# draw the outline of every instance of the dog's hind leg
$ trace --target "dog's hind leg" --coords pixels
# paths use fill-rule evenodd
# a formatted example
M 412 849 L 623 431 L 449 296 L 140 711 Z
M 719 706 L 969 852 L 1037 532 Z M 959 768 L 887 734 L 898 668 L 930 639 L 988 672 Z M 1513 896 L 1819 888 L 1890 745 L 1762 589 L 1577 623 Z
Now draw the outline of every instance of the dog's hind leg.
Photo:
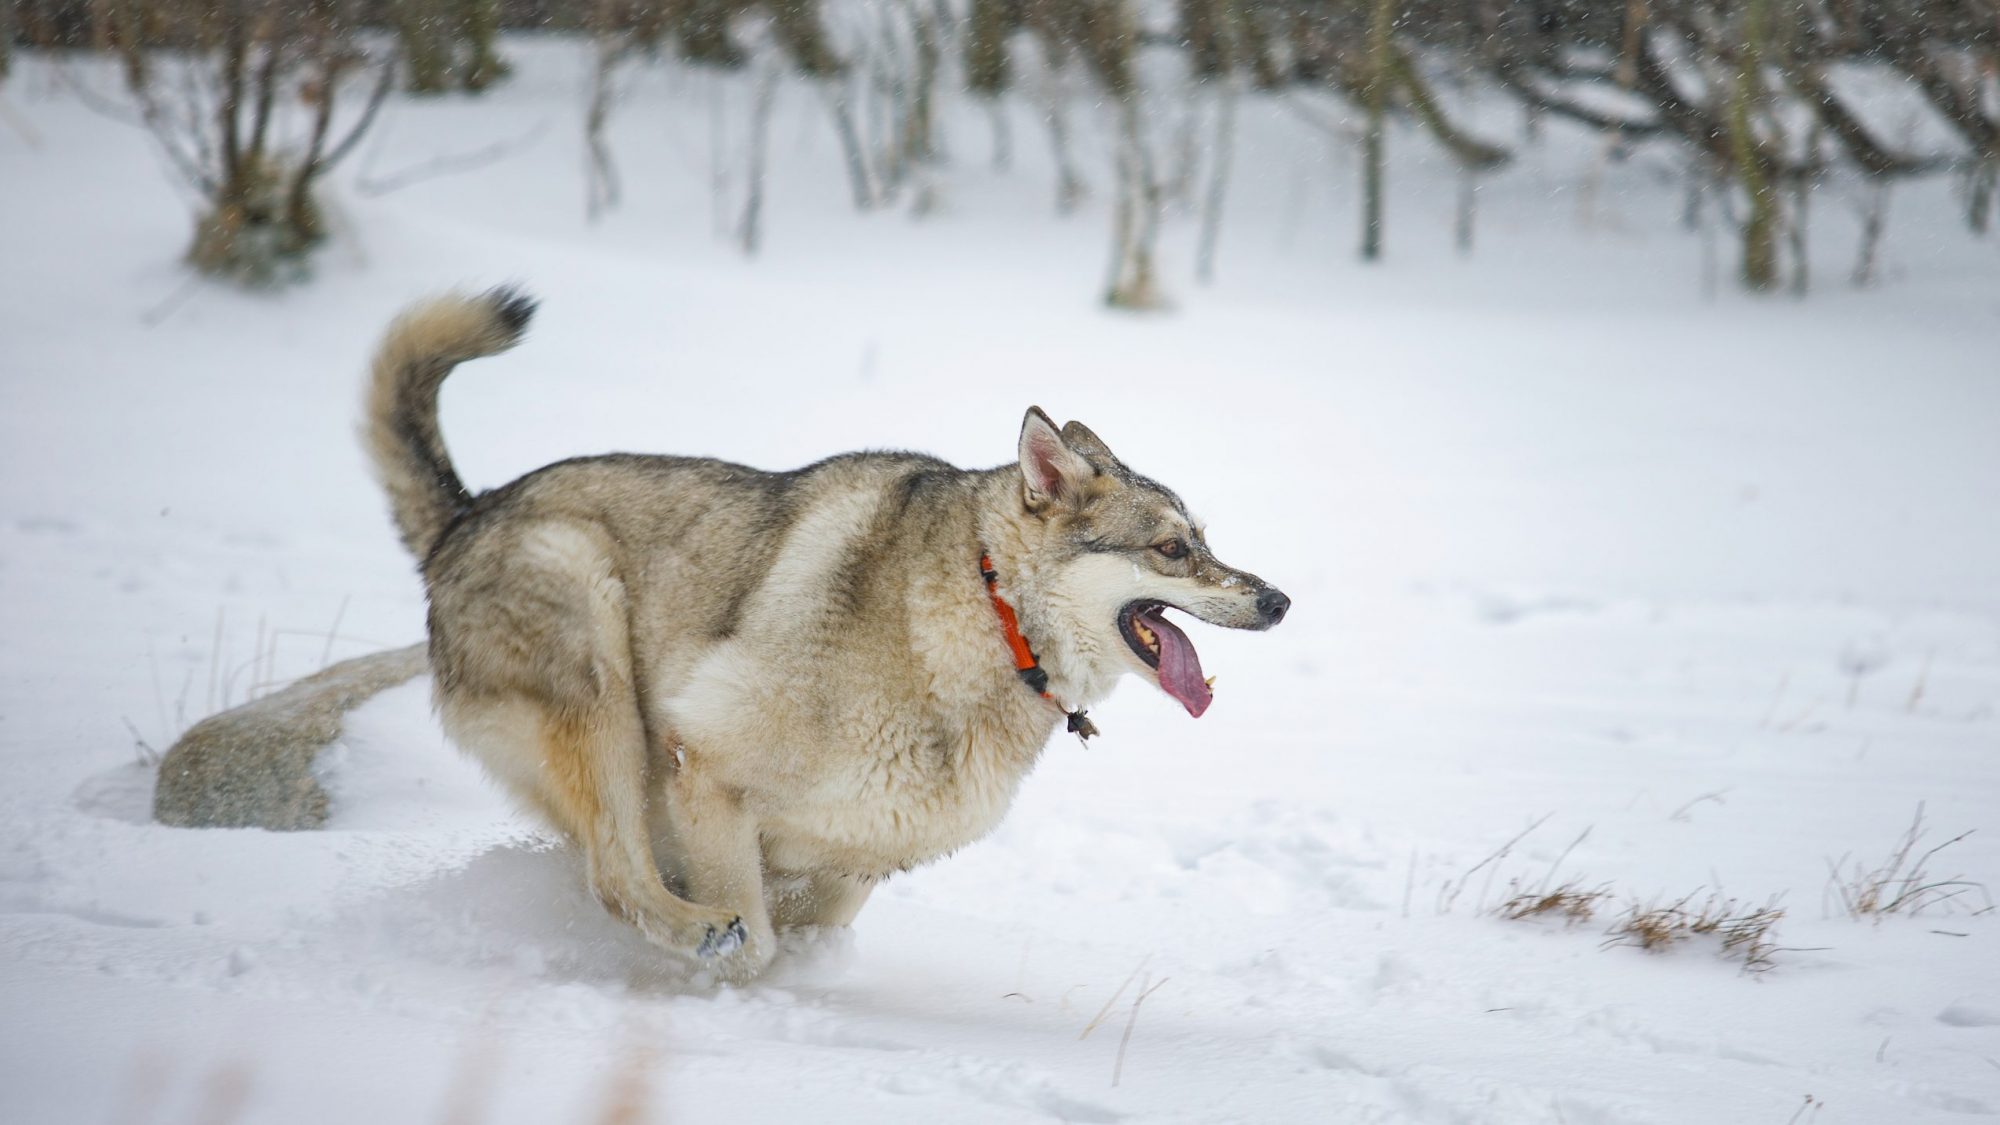
M 732 954 L 744 944 L 745 929 L 736 911 L 689 902 L 673 894 L 663 881 L 652 850 L 646 807 L 649 768 L 646 733 L 633 683 L 624 589 L 599 532 L 586 525 L 550 522 L 521 530 L 512 550 L 467 558 L 461 565 L 481 581 L 432 583 L 432 655 L 441 714 L 451 739 L 583 850 L 590 888 L 609 909 L 630 921 L 651 941 L 673 951 L 702 957 Z
M 544 730 L 549 799 L 585 853 L 589 882 L 600 899 L 659 945 L 704 957 L 733 953 L 744 943 L 746 918 L 738 911 L 698 905 L 675 896 L 667 889 L 656 866 L 647 830 L 643 799 L 645 791 L 644 735 L 634 705 L 622 717 L 603 713 L 554 716 Z
M 656 866 L 646 827 L 643 730 L 635 707 L 615 689 L 598 706 L 551 709 L 542 702 L 520 698 L 469 702 L 447 699 L 443 709 L 448 731 L 530 807 L 577 844 L 585 859 L 586 877 L 594 894 L 609 910 L 632 923 L 652 942 L 675 952 L 702 958 L 733 953 L 745 942 L 744 922 L 736 910 L 697 905 L 676 896 L 666 887 Z

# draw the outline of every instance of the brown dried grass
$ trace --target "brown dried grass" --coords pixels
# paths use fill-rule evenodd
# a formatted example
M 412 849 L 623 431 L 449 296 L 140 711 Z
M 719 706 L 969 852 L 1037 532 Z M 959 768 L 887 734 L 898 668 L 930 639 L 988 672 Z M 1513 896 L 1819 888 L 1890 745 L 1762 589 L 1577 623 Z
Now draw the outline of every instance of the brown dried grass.
M 1628 899 L 1623 912 L 1605 932 L 1604 946 L 1634 946 L 1649 952 L 1663 952 L 1697 938 L 1716 938 L 1722 958 L 1741 961 L 1747 969 L 1760 972 L 1773 967 L 1775 926 L 1786 914 L 1774 899 L 1759 908 L 1713 893 L 1696 904 L 1697 891 L 1665 904 Z M 1558 918 L 1568 927 L 1592 921 L 1615 896 L 1609 888 L 1573 880 L 1555 887 L 1509 888 L 1515 892 L 1492 911 L 1505 920 Z
M 1929 910 L 1963 910 L 1971 914 L 1985 914 L 1995 907 L 1984 885 L 1959 875 L 1936 877 L 1929 866 L 1939 853 L 1973 834 L 1970 829 L 1922 851 L 1918 849 L 1929 832 L 1924 823 L 1924 804 L 1919 802 L 1911 824 L 1885 859 L 1872 867 L 1857 861 L 1848 868 L 1849 854 L 1828 862 L 1829 876 L 1828 893 L 1850 917 L 1857 920 L 1899 914 L 1914 916 Z
M 1711 894 L 1696 907 L 1694 893 L 1667 904 L 1631 902 L 1626 911 L 1607 931 L 1605 946 L 1632 945 L 1650 952 L 1662 952 L 1700 936 L 1719 939 L 1722 958 L 1740 960 L 1746 969 L 1760 972 L 1773 967 L 1775 926 L 1786 914 L 1774 898 L 1759 908 L 1718 894 Z
M 1499 916 L 1508 920 L 1520 920 L 1538 917 L 1560 917 L 1567 925 L 1574 926 L 1591 920 L 1601 904 L 1612 896 L 1608 888 L 1585 889 L 1575 882 L 1568 882 L 1552 889 L 1519 890 L 1518 884 L 1509 888 L 1515 892 L 1494 910 Z

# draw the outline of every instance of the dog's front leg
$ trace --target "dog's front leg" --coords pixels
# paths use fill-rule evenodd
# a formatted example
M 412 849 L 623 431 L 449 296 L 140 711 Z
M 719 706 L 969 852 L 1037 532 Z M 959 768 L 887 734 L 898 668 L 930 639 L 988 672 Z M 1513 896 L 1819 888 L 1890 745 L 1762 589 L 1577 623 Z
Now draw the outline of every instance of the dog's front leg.
M 737 913 L 747 936 L 742 948 L 724 958 L 717 967 L 725 978 L 737 982 L 748 981 L 768 965 L 775 951 L 775 935 L 766 902 L 758 822 L 736 794 L 706 783 L 685 770 L 665 789 L 678 857 L 678 871 L 691 901 Z

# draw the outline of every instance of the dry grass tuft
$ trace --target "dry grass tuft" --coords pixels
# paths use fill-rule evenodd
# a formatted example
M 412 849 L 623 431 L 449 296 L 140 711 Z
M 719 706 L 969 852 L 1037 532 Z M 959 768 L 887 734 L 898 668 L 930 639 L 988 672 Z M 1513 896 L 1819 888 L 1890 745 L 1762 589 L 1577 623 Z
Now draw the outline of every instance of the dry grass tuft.
M 1829 862 L 1828 894 L 1852 919 L 1877 918 L 1895 914 L 1914 916 L 1928 911 L 1981 915 L 1994 911 L 1995 905 L 1984 884 L 1956 875 L 1939 878 L 1930 867 L 1942 851 L 1972 835 L 1969 830 L 1927 848 L 1923 804 L 1919 802 L 1912 823 L 1880 864 L 1849 863 L 1848 855 Z M 1748 971 L 1760 972 L 1774 967 L 1776 925 L 1787 915 L 1775 896 L 1760 907 L 1713 892 L 1697 902 L 1698 890 L 1666 904 L 1629 899 L 1622 915 L 1606 931 L 1604 946 L 1632 946 L 1658 953 L 1698 938 L 1716 940 L 1721 957 L 1740 961 Z M 1508 920 L 1560 918 L 1572 926 L 1592 920 L 1613 896 L 1607 884 L 1589 888 L 1578 879 L 1551 888 L 1555 866 L 1534 883 L 1510 882 L 1507 897 L 1490 912 Z M 1521 837 L 1517 836 L 1447 888 L 1440 907 L 1446 909 L 1473 873 L 1506 856 Z M 1685 805 L 1675 818 L 1701 800 L 1721 798 L 1720 790 Z M 1933 930 L 1941 935 L 1967 936 L 1954 931 Z
M 1611 897 L 1610 890 L 1603 888 L 1585 889 L 1575 882 L 1569 882 L 1552 889 L 1520 890 L 1517 883 L 1509 888 L 1514 893 L 1494 910 L 1502 918 L 1513 920 L 1550 916 L 1562 918 L 1566 925 L 1572 926 L 1592 920 L 1600 904 Z
M 1928 865 L 1940 852 L 1972 835 L 1971 829 L 1920 852 L 1918 848 L 1929 831 L 1924 825 L 1924 805 L 1919 803 L 1911 824 L 1887 858 L 1873 868 L 1857 862 L 1842 874 L 1850 856 L 1828 861 L 1830 893 L 1853 919 L 1901 914 L 1914 916 L 1932 908 L 1950 911 L 1962 908 L 1975 915 L 1993 911 L 1994 903 L 1984 885 L 1958 876 L 1934 877 Z
M 1635 945 L 1650 952 L 1661 952 L 1696 937 L 1718 937 L 1722 957 L 1741 960 L 1747 970 L 1762 971 L 1773 967 L 1775 925 L 1786 915 L 1774 899 L 1759 908 L 1713 893 L 1697 908 L 1692 894 L 1666 905 L 1631 902 L 1625 914 L 1608 930 L 1605 945 Z
M 1759 908 L 1713 893 L 1697 905 L 1695 892 L 1664 905 L 1628 899 L 1624 912 L 1606 931 L 1604 946 L 1635 946 L 1649 952 L 1662 952 L 1697 938 L 1716 938 L 1722 958 L 1740 960 L 1747 970 L 1760 972 L 1773 967 L 1775 927 L 1785 914 L 1775 898 Z M 1574 880 L 1553 888 L 1519 889 L 1492 911 L 1506 920 L 1558 917 L 1569 927 L 1591 921 L 1614 896 L 1608 887 L 1588 887 Z

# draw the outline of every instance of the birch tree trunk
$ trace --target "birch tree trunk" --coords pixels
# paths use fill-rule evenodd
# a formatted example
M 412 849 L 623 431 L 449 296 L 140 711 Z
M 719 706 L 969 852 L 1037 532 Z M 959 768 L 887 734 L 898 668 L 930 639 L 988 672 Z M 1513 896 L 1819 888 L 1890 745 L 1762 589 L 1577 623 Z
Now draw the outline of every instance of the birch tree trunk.
M 1234 73 L 1225 78 L 1216 109 L 1216 120 L 1207 187 L 1204 193 L 1197 247 L 1196 276 L 1198 282 L 1205 285 L 1213 281 L 1220 229 L 1233 155 L 1235 134 L 1234 121 L 1240 80 Z
M 620 197 L 619 179 L 606 135 L 606 129 L 615 97 L 614 74 L 626 48 L 621 35 L 601 21 L 596 31 L 595 54 L 590 97 L 586 110 L 585 131 L 586 159 L 586 212 L 588 221 L 595 222 L 607 210 L 616 206 Z M 610 6 L 607 0 L 599 5 L 599 12 Z
M 1769 0 L 1746 0 L 1743 12 L 1743 33 L 1738 66 L 1729 107 L 1729 143 L 1736 174 L 1747 196 L 1748 210 L 1742 230 L 1741 284 L 1754 291 L 1767 291 L 1778 284 L 1778 240 L 1782 223 L 1777 186 L 1755 131 L 1755 121 L 1763 100 L 1762 64 L 1768 34 Z
M 11 71 L 12 57 L 14 40 L 17 34 L 17 0 L 0 0 L 0 83 L 4 83 Z
M 779 76 L 779 65 L 774 60 L 763 68 L 758 78 L 753 101 L 749 145 L 744 208 L 739 228 L 739 245 L 746 256 L 755 256 L 761 246 L 763 206 L 769 143 L 770 123 L 774 108 Z
M 1046 113 L 1057 176 L 1055 208 L 1058 215 L 1067 216 L 1073 212 L 1086 193 L 1086 187 L 1077 167 L 1071 143 L 1069 120 L 1069 91 L 1061 59 L 1050 57 L 1046 63 Z
M 1118 101 L 1119 139 L 1116 167 L 1118 197 L 1115 205 L 1113 267 L 1105 301 L 1109 307 L 1138 310 L 1155 309 L 1163 303 L 1156 276 L 1155 253 L 1164 194 L 1147 140 L 1135 89 Z
M 844 76 L 833 76 L 821 80 L 819 86 L 835 128 L 855 207 L 859 211 L 872 210 L 880 200 L 881 195 L 867 156 L 867 147 L 861 136 L 853 104 L 851 80 Z
M 406 70 L 405 88 L 412 94 L 441 94 L 449 88 L 452 66 L 450 37 L 446 31 L 447 21 L 444 5 L 437 0 L 392 0 L 391 13 L 402 49 Z
M 461 10 L 463 35 L 470 54 L 461 77 L 462 87 L 473 92 L 483 90 L 507 76 L 512 67 L 498 55 L 496 43 L 501 17 L 501 0 L 462 0 Z
M 1391 64 L 1391 35 L 1395 0 L 1372 0 L 1368 37 L 1368 80 L 1366 90 L 1366 123 L 1363 145 L 1363 228 L 1360 255 L 1364 261 L 1376 261 L 1382 256 L 1385 159 L 1385 121 Z

